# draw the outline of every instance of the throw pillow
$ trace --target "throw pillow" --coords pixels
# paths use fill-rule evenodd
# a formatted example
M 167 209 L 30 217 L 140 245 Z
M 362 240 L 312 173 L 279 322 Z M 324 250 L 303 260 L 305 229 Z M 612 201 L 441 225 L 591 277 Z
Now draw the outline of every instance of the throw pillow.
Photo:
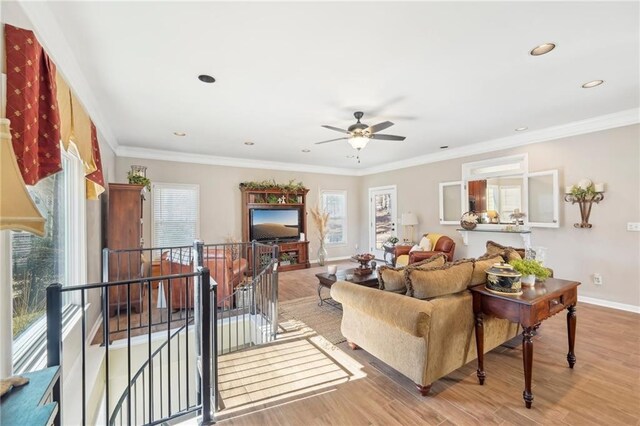
M 430 251 L 432 248 L 432 242 L 427 236 L 423 236 L 419 243 L 419 246 L 422 247 L 423 251 Z
M 400 294 L 406 294 L 406 289 L 404 277 L 404 271 L 406 267 L 395 268 L 388 266 L 381 266 L 378 270 L 378 275 L 379 289 L 381 290 L 388 291 Z
M 423 269 L 422 270 L 434 267 L 439 267 L 444 265 L 446 261 L 446 256 L 443 254 L 438 254 L 430 258 L 406 267 L 399 267 L 395 268 L 387 266 L 381 266 L 378 271 L 378 275 L 379 289 L 400 294 L 406 294 L 407 288 L 405 278 L 405 270 L 408 269 Z
M 487 241 L 486 246 L 486 252 L 484 256 L 489 255 L 503 254 L 504 250 L 513 250 L 517 252 L 521 257 L 519 258 L 524 258 L 524 249 L 516 248 L 502 245 L 498 243 L 491 241 Z
M 447 261 L 447 256 L 443 253 L 438 253 L 424 260 L 409 265 L 408 267 L 410 268 L 429 269 L 427 268 L 439 267 L 445 265 Z
M 493 266 L 493 264 L 498 263 L 504 262 L 503 257 L 499 254 L 495 255 L 485 255 L 474 260 L 474 266 L 473 275 L 469 287 L 484 283 L 486 282 L 486 273 L 485 271 Z
M 504 259 L 505 262 L 509 262 L 512 260 L 518 259 L 522 259 L 523 258 L 519 252 L 515 249 L 511 248 L 507 248 L 509 249 L 504 250 L 501 254 Z
M 405 276 L 407 288 L 407 295 L 420 299 L 428 299 L 440 296 L 457 293 L 466 289 L 471 281 L 473 273 L 474 259 L 463 259 L 453 263 L 448 263 L 443 266 L 429 269 L 409 268 L 405 271 Z
M 409 252 L 411 253 L 417 251 L 423 251 L 424 249 L 419 245 L 414 245 L 410 250 Z

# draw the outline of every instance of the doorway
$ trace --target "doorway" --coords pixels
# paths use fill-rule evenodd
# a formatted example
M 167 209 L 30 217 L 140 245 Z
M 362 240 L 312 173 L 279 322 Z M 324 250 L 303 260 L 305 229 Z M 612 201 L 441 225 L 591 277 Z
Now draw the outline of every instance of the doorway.
M 389 186 L 369 188 L 369 216 L 370 220 L 369 231 L 369 251 L 375 255 L 377 259 L 384 259 L 384 250 L 383 245 L 389 238 L 397 235 L 396 227 L 397 213 L 397 194 L 396 185 Z

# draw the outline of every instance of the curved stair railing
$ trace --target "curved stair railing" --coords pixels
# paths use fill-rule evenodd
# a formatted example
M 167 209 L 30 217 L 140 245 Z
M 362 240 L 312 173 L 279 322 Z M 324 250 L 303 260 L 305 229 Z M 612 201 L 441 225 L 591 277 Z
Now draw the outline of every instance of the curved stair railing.
M 185 318 L 185 324 L 171 332 L 167 337 L 147 358 L 134 375 L 115 405 L 109 420 L 109 425 L 128 424 L 159 424 L 201 410 L 203 406 L 199 392 L 200 382 L 203 372 L 199 354 L 202 350 L 192 337 L 192 347 L 189 346 L 189 331 L 195 330 L 194 336 L 200 334 L 194 321 L 195 314 Z M 210 316 L 209 339 L 213 379 L 212 394 L 217 409 L 224 406 L 217 393 L 217 356 L 273 341 L 276 336 L 278 326 L 277 279 L 278 247 L 255 243 L 246 246 L 245 253 L 253 258 L 251 264 L 255 266 L 245 283 L 235 288 L 231 294 L 218 300 L 212 284 L 208 305 L 217 312 Z M 167 364 L 172 362 L 171 355 L 177 364 L 174 369 L 171 385 L 166 384 L 172 371 Z M 202 245 L 201 249 L 196 245 L 198 251 L 214 248 L 221 245 Z M 196 312 L 202 303 L 201 299 L 196 305 Z M 182 335 L 184 343 L 179 342 Z
M 155 419 L 162 419 L 163 422 L 173 418 L 185 415 L 198 409 L 195 385 L 189 386 L 193 381 L 189 379 L 196 376 L 189 369 L 190 363 L 188 341 L 189 326 L 193 326 L 193 317 L 188 323 L 173 332 L 146 360 L 132 378 L 130 384 L 125 389 L 116 404 L 109 420 L 109 425 L 113 426 L 117 424 L 153 424 Z M 171 406 L 166 407 L 166 416 L 164 402 L 171 400 L 170 396 L 163 394 L 164 388 L 162 381 L 167 379 L 165 375 L 167 368 L 163 365 L 170 351 L 172 342 L 177 345 L 177 361 L 178 365 L 177 376 L 178 381 L 176 390 L 178 401 L 177 410 L 173 411 Z M 179 340 L 182 335 L 185 341 L 185 355 L 181 357 L 181 348 Z M 191 366 L 196 364 L 195 351 L 191 351 L 192 355 Z M 161 384 L 154 388 L 153 381 L 156 375 Z M 127 412 L 131 412 L 131 418 L 127 418 Z M 185 370 L 181 369 L 183 358 Z M 174 392 L 173 387 L 166 392 Z M 184 408 L 181 402 L 185 403 Z M 152 399 L 148 395 L 153 395 Z

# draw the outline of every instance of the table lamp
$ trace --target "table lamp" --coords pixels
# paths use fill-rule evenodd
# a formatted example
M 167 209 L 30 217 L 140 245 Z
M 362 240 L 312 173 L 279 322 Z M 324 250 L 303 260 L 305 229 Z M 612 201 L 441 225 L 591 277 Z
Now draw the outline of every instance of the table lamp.
M 409 234 L 412 239 L 414 232 L 413 227 L 418 224 L 418 220 L 416 214 L 410 212 L 406 213 L 402 213 L 401 222 L 404 227 L 404 241 L 406 242 L 410 240 L 406 238 L 407 234 L 407 227 L 411 228 L 410 229 Z

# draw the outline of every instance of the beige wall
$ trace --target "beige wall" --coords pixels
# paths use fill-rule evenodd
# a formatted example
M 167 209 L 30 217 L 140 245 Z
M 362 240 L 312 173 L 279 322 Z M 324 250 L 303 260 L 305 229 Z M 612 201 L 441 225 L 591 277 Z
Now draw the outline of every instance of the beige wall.
M 183 163 L 121 157 L 116 158 L 116 177 L 112 182 L 126 182 L 126 176 L 132 164 L 139 164 L 147 166 L 147 177 L 154 182 L 200 184 L 200 237 L 207 243 L 224 242 L 225 238 L 232 236 L 241 240 L 241 193 L 238 186 L 242 181 L 258 181 L 272 179 L 279 183 L 286 183 L 291 180 L 303 182 L 310 190 L 307 196 L 307 211 L 317 203 L 320 190 L 347 190 L 348 226 L 347 244 L 340 246 L 327 246 L 329 258 L 349 256 L 353 254 L 359 237 L 357 224 L 360 216 L 359 195 L 359 178 L 356 177 L 270 170 Z M 307 238 L 310 242 L 310 257 L 312 261 L 317 258 L 318 239 L 315 227 L 309 214 L 307 220 Z M 147 246 L 152 246 L 150 223 L 150 196 L 144 203 L 144 239 Z
M 640 222 L 640 126 L 634 125 L 486 154 L 429 164 L 363 177 L 360 198 L 361 210 L 366 216 L 367 202 L 367 188 L 386 185 L 398 185 L 398 214 L 409 211 L 416 212 L 419 218 L 418 232 L 437 232 L 451 236 L 462 249 L 461 236 L 455 230 L 457 226 L 439 224 L 438 182 L 461 180 L 461 163 L 527 152 L 530 172 L 554 169 L 559 169 L 560 188 L 573 184 L 583 177 L 606 184 L 605 200 L 594 206 L 590 218 L 593 229 L 576 229 L 572 225 L 580 220 L 578 206 L 560 201 L 560 229 L 533 228 L 532 244 L 547 247 L 546 263 L 555 270 L 557 277 L 581 281 L 580 295 L 626 304 L 640 306 L 640 233 L 626 231 L 627 222 Z M 361 245 L 366 246 L 368 233 L 366 220 L 361 220 L 359 229 Z M 602 274 L 604 282 L 603 286 L 595 286 L 590 279 L 593 272 Z

